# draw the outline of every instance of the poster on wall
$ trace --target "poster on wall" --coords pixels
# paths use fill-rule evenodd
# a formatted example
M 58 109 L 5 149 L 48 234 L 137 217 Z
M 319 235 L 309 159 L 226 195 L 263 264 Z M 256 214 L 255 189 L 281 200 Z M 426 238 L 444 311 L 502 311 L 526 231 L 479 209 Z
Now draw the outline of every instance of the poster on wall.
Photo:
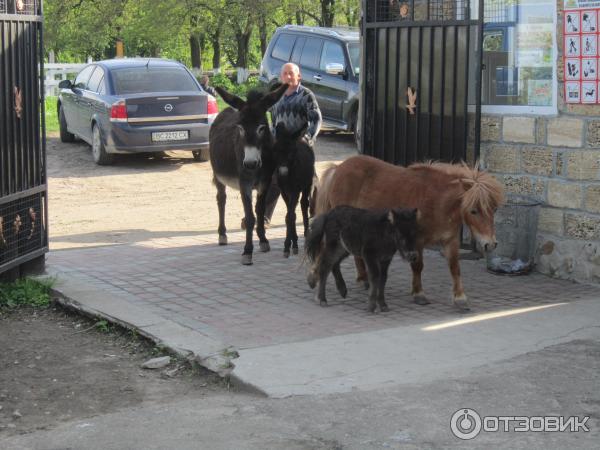
M 565 88 L 565 99 L 566 103 L 591 104 L 600 103 L 600 97 L 597 92 L 600 85 L 600 79 L 598 72 L 600 65 L 600 53 L 599 49 L 600 35 L 598 28 L 600 21 L 600 0 L 565 0 L 564 25 L 563 33 L 564 39 L 564 49 L 563 53 Z

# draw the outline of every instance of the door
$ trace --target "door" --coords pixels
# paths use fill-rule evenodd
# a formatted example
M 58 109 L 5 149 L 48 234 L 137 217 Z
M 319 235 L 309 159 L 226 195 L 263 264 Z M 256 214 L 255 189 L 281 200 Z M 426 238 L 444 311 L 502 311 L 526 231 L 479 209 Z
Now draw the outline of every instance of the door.
M 314 76 L 314 92 L 317 97 L 323 118 L 329 121 L 338 122 L 342 122 L 342 111 L 343 105 L 347 97 L 347 79 L 350 68 L 345 56 L 344 49 L 340 43 L 332 40 L 325 40 L 322 49 L 320 60 L 319 69 Z M 327 67 L 331 69 L 335 65 L 339 65 L 344 69 L 338 74 L 327 73 Z
M 87 87 L 87 83 L 95 67 L 93 64 L 84 68 L 77 76 L 73 84 L 73 88 L 69 91 L 65 91 L 64 98 L 64 103 L 63 107 L 65 114 L 69 130 L 73 133 L 83 137 L 83 119 L 81 118 L 82 112 L 82 107 L 84 91 Z
M 481 95 L 481 49 L 482 25 L 480 19 L 471 15 L 471 5 L 463 0 L 413 0 L 405 4 L 396 1 L 362 0 L 367 19 L 362 22 L 363 57 L 361 62 L 362 152 L 395 164 L 407 165 L 415 161 L 436 160 L 452 162 L 477 158 L 479 151 L 479 130 Z M 477 0 L 479 12 L 483 10 L 483 0 Z M 469 126 L 473 129 L 469 142 Z

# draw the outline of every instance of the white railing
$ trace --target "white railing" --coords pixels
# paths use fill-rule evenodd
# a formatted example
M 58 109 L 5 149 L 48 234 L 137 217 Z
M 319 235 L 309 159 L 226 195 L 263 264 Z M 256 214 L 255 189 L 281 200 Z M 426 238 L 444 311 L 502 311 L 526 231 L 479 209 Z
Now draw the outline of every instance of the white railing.
M 45 96 L 58 96 L 59 91 L 58 84 L 63 80 L 70 78 L 72 79 L 81 69 L 87 65 L 87 63 L 48 63 L 44 65 L 44 76 Z M 72 75 L 71 78 L 67 76 Z

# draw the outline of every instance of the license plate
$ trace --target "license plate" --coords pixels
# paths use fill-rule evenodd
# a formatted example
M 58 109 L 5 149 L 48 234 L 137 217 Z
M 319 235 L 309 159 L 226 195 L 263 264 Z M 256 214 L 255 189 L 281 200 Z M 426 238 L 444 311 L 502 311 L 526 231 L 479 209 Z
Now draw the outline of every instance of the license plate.
M 152 132 L 152 142 L 160 142 L 179 141 L 188 140 L 189 136 L 189 132 L 187 130 L 183 131 L 179 131 L 159 132 Z

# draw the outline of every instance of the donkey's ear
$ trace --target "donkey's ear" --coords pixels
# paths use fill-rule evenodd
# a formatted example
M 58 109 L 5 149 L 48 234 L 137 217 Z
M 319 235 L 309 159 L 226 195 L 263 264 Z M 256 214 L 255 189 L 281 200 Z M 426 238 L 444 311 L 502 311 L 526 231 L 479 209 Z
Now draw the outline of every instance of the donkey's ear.
M 261 100 L 261 105 L 266 111 L 277 102 L 283 95 L 288 88 L 288 84 L 281 84 L 281 86 L 265 95 Z
M 245 106 L 246 102 L 240 98 L 234 95 L 229 93 L 220 87 L 216 86 L 215 89 L 220 96 L 222 97 L 225 102 L 235 109 L 239 110 Z

